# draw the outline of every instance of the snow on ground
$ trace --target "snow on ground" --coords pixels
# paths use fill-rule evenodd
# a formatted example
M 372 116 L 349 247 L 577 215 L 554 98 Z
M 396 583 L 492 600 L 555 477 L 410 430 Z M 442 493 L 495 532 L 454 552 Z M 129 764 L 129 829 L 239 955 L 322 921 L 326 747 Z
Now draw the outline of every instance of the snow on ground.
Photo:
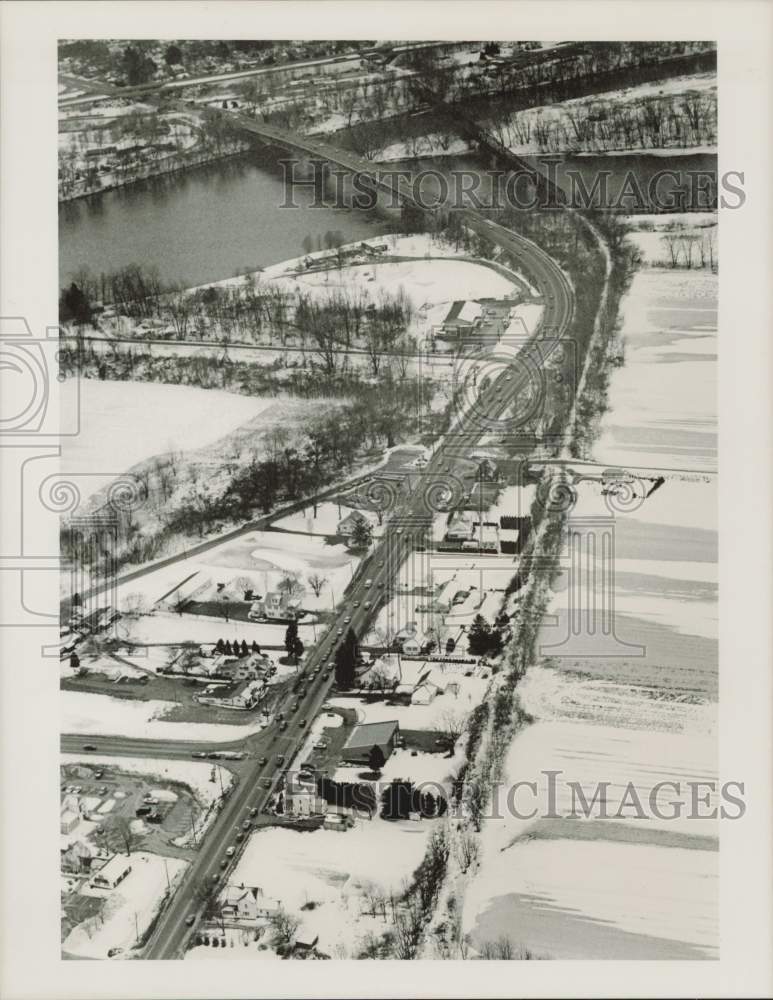
M 359 557 L 342 545 L 328 545 L 324 538 L 281 532 L 250 532 L 225 541 L 202 554 L 153 570 L 118 587 L 118 608 L 132 595 L 141 595 L 149 607 L 184 585 L 186 593 L 204 585 L 214 592 L 218 583 L 229 585 L 242 576 L 249 580 L 255 592 L 261 595 L 275 589 L 285 573 L 297 574 L 303 587 L 302 606 L 310 610 L 331 609 L 341 598 L 359 563 Z M 190 616 L 157 616 L 143 618 L 130 626 L 135 641 L 156 642 L 172 642 L 190 638 L 196 641 L 214 641 L 225 632 L 247 639 L 274 645 L 284 645 L 284 626 L 238 621 Z M 308 576 L 319 573 L 326 581 L 318 599 L 308 584 Z M 307 641 L 309 626 L 301 623 L 299 627 L 303 641 Z M 172 617 L 178 621 L 176 628 Z
M 459 749 L 451 759 L 444 753 L 433 754 L 422 752 L 414 753 L 407 749 L 397 749 L 392 752 L 381 773 L 380 782 L 384 783 L 400 779 L 410 780 L 415 786 L 426 785 L 425 791 L 436 793 L 442 787 L 450 795 L 452 781 L 456 776 L 465 759 L 463 751 Z M 349 782 L 359 780 L 359 773 L 369 773 L 369 769 L 365 767 L 339 766 L 332 777 L 334 781 Z
M 167 876 L 173 890 L 189 863 L 178 858 L 166 858 L 142 852 L 134 852 L 127 860 L 131 867 L 131 873 L 113 890 L 85 888 L 80 891 L 82 895 L 104 898 L 107 902 L 98 916 L 80 924 L 71 931 L 62 946 L 65 952 L 86 958 L 105 959 L 110 948 L 119 948 L 126 952 L 137 944 L 137 933 L 143 935 L 161 904 L 167 889 Z
M 195 387 L 141 382 L 102 381 L 94 379 L 66 379 L 60 387 L 60 407 L 79 431 L 76 435 L 63 437 L 61 449 L 61 473 L 78 476 L 77 484 L 84 499 L 118 475 L 151 456 L 171 451 L 185 451 L 209 445 L 252 418 L 272 404 L 272 400 Z
M 493 939 L 515 925 L 519 941 L 540 953 L 559 958 L 602 957 L 636 958 L 691 957 L 690 944 L 714 948 L 717 941 L 717 821 L 689 816 L 692 782 L 717 782 L 717 749 L 710 707 L 650 700 L 647 716 L 632 710 L 634 696 L 618 715 L 620 685 L 564 678 L 558 671 L 532 668 L 518 689 L 525 709 L 539 717 L 512 742 L 505 765 L 506 782 L 498 787 L 492 817 L 483 825 L 481 870 L 466 891 L 464 924 L 480 940 Z M 600 818 L 598 802 L 589 819 L 583 818 L 581 801 L 568 783 L 576 782 L 590 803 L 599 784 L 609 783 L 603 794 L 609 819 Z M 681 726 L 657 733 L 651 722 L 670 713 L 680 715 Z M 630 783 L 648 818 L 639 818 L 629 793 L 628 804 L 621 809 Z M 703 815 L 716 805 L 716 794 L 711 796 Z M 677 786 L 657 789 L 658 782 L 676 782 Z M 583 700 L 596 711 L 594 716 L 585 713 Z M 549 790 L 548 771 L 558 772 Z
M 322 829 L 311 832 L 272 828 L 253 833 L 230 880 L 230 884 L 260 887 L 267 897 L 281 900 L 286 909 L 302 918 L 304 934 L 312 936 L 319 935 L 318 949 L 332 955 L 338 946 L 344 946 L 350 956 L 356 952 L 357 944 L 368 932 L 383 933 L 386 925 L 381 917 L 374 918 L 361 913 L 362 887 L 375 883 L 388 895 L 391 890 L 399 894 L 404 880 L 409 879 L 423 857 L 427 836 L 434 821 L 386 821 L 377 817 L 372 820 L 358 820 L 355 827 L 344 832 Z M 317 903 L 315 908 L 301 912 L 301 907 L 308 902 Z
M 241 725 L 215 724 L 163 721 L 163 715 L 176 707 L 175 702 L 157 701 L 133 701 L 125 699 L 114 699 L 106 695 L 72 691 L 60 691 L 61 715 L 61 732 L 82 734 L 94 737 L 101 735 L 167 740 L 202 741 L 230 741 L 242 739 L 262 729 L 264 724 L 260 719 Z
M 566 839 L 525 841 L 503 853 L 499 867 L 481 870 L 472 884 L 472 892 L 488 900 L 472 928 L 473 943 L 495 940 L 504 933 L 542 956 L 557 959 L 615 959 L 718 958 L 718 852 L 626 843 L 579 842 Z
M 622 306 L 622 337 L 625 343 L 625 366 L 614 370 L 609 389 L 609 409 L 602 421 L 602 434 L 592 450 L 595 458 L 602 462 L 694 469 L 716 469 L 717 431 L 717 276 L 701 273 L 686 274 L 673 271 L 637 273 Z
M 123 635 L 138 643 L 154 643 L 173 644 L 186 642 L 207 643 L 216 643 L 219 638 L 232 640 L 247 641 L 248 645 L 255 641 L 262 646 L 284 647 L 286 625 L 237 621 L 231 618 L 227 623 L 224 618 L 185 614 L 181 616 L 170 612 L 157 612 L 135 619 L 122 619 L 117 626 L 118 635 Z M 314 626 L 300 623 L 299 636 L 305 645 L 314 641 Z
M 437 695 L 429 705 L 389 705 L 382 701 L 370 703 L 358 698 L 341 697 L 329 699 L 329 703 L 332 707 L 353 709 L 357 712 L 358 722 L 367 724 L 378 722 L 397 720 L 402 729 L 438 731 L 443 729 L 443 716 L 447 713 L 466 715 L 483 699 L 490 681 L 481 676 L 466 677 L 462 674 L 454 674 L 452 679 L 460 685 L 458 694 L 449 692 Z
M 336 270 L 302 274 L 295 278 L 276 278 L 277 282 L 291 288 L 314 289 L 325 297 L 342 288 L 349 290 L 359 287 L 375 299 L 381 291 L 395 294 L 402 288 L 417 308 L 455 300 L 503 296 L 513 291 L 513 283 L 493 269 L 480 264 L 462 260 L 436 259 L 432 260 L 390 261 L 385 259 L 371 263 L 344 267 L 340 273 Z
M 229 787 L 233 780 L 233 773 L 226 768 L 210 763 L 203 763 L 164 759 L 123 757 L 88 753 L 87 756 L 62 752 L 60 759 L 62 764 L 98 765 L 113 768 L 131 774 L 138 774 L 150 778 L 166 779 L 184 784 L 194 793 L 199 803 L 206 807 L 210 805 L 220 797 L 221 789 Z M 152 793 L 159 799 L 167 799 L 176 798 L 175 793 L 167 789 L 152 789 Z M 213 783 L 210 777 L 214 766 L 219 774 L 219 780 Z

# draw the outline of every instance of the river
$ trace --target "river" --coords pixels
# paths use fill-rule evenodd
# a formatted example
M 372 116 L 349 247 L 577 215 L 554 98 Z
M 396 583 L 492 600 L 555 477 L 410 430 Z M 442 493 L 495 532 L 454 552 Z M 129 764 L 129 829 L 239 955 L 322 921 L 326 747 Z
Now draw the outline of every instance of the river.
M 374 214 L 323 207 L 308 209 L 313 193 L 299 188 L 296 196 L 303 209 L 281 208 L 286 196 L 279 154 L 268 150 L 254 150 L 241 156 L 66 203 L 59 208 L 59 255 L 60 285 L 67 283 L 84 267 L 96 275 L 134 263 L 157 267 L 163 283 L 177 282 L 189 286 L 230 277 L 244 270 L 252 270 L 302 254 L 304 237 L 322 238 L 326 231 L 339 231 L 347 243 L 384 232 L 384 223 Z
M 386 224 L 376 214 L 325 207 L 310 208 L 312 192 L 298 187 L 299 211 L 280 207 L 286 197 L 280 153 L 264 148 L 227 160 L 67 203 L 59 209 L 59 252 L 60 284 L 66 284 L 84 267 L 96 275 L 137 262 L 157 267 L 163 281 L 189 286 L 218 280 L 302 254 L 304 237 L 310 234 L 315 241 L 327 231 L 339 231 L 348 243 L 384 232 Z M 626 175 L 634 170 L 644 190 L 657 170 L 678 166 L 683 170 L 716 170 L 716 157 L 702 153 L 678 157 L 624 156 L 566 158 L 557 176 L 565 184 L 567 168 L 578 170 L 589 189 L 599 169 L 611 171 L 609 187 L 614 199 Z M 448 174 L 452 171 L 480 171 L 480 163 L 473 156 L 448 156 L 389 165 Z M 430 176 L 422 194 L 431 202 L 438 183 Z M 479 195 L 485 199 L 489 187 L 484 174 Z

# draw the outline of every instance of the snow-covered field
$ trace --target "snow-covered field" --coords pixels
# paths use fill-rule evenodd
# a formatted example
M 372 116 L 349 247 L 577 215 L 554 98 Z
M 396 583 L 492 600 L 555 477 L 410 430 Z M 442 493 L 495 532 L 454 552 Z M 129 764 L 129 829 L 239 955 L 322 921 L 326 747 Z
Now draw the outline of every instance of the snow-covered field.
M 265 722 L 260 718 L 244 725 L 216 724 L 164 721 L 163 716 L 176 707 L 175 702 L 157 701 L 134 701 L 123 699 L 115 699 L 105 695 L 72 691 L 60 691 L 60 728 L 63 733 L 81 734 L 96 737 L 103 735 L 165 740 L 206 741 L 231 741 L 241 739 L 262 729 Z
M 388 897 L 390 889 L 399 894 L 403 881 L 409 879 L 423 857 L 427 836 L 434 821 L 389 821 L 375 818 L 371 820 L 359 820 L 354 828 L 343 832 L 322 829 L 312 832 L 299 832 L 289 829 L 266 829 L 253 834 L 231 878 L 231 884 L 260 887 L 267 897 L 281 900 L 285 908 L 302 919 L 302 934 L 312 937 L 319 935 L 318 949 L 336 957 L 355 954 L 358 944 L 368 932 L 383 933 L 387 926 L 381 916 L 373 917 L 362 912 L 363 889 L 374 884 Z M 312 902 L 318 905 L 301 912 L 301 907 Z
M 276 278 L 276 282 L 291 288 L 310 288 L 325 296 L 343 288 L 349 291 L 359 288 L 375 300 L 381 291 L 395 294 L 402 288 L 417 308 L 464 299 L 501 296 L 512 292 L 513 284 L 493 269 L 470 261 L 438 259 L 431 260 L 393 261 L 384 259 L 373 263 L 344 267 L 340 273 L 335 270 L 322 273 L 301 274 L 294 278 Z
M 196 387 L 138 382 L 101 381 L 94 379 L 67 379 L 60 387 L 60 408 L 68 415 L 67 424 L 80 427 L 77 435 L 63 437 L 61 448 L 61 472 L 77 476 L 77 484 L 84 499 L 118 475 L 151 456 L 172 451 L 186 451 L 211 444 L 264 410 L 274 401 Z
M 603 462 L 695 469 L 716 469 L 717 436 L 717 304 L 718 276 L 701 272 L 671 271 L 643 271 L 636 275 L 621 310 L 626 355 L 625 366 L 614 371 L 609 390 L 609 410 L 602 423 L 602 436 L 593 448 L 594 457 Z
M 135 852 L 127 859 L 131 866 L 131 871 L 115 890 L 84 888 L 81 894 L 103 898 L 107 901 L 100 914 L 83 922 L 73 929 L 62 944 L 64 952 L 86 958 L 105 959 L 109 950 L 115 948 L 127 951 L 136 946 L 138 933 L 142 935 L 149 925 L 162 902 L 167 889 L 167 877 L 173 891 L 189 863 L 177 858 L 166 858 L 142 852 Z

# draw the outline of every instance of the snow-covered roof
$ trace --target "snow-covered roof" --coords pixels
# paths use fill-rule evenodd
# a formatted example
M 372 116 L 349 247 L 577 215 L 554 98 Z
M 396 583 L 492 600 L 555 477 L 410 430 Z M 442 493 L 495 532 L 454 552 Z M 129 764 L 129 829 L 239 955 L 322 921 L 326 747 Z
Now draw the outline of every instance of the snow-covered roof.
M 374 745 L 388 742 L 399 728 L 397 720 L 363 724 L 355 727 L 343 749 L 369 749 Z

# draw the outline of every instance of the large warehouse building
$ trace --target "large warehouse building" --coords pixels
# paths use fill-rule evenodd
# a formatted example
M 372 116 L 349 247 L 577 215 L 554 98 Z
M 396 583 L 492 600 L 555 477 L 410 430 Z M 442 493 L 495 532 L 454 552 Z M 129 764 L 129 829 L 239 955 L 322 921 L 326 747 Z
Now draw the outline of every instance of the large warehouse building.
M 396 744 L 396 739 L 399 733 L 399 723 L 395 720 L 356 726 L 343 748 L 342 757 L 345 762 L 356 764 L 367 764 L 373 746 L 379 746 L 387 761 Z

